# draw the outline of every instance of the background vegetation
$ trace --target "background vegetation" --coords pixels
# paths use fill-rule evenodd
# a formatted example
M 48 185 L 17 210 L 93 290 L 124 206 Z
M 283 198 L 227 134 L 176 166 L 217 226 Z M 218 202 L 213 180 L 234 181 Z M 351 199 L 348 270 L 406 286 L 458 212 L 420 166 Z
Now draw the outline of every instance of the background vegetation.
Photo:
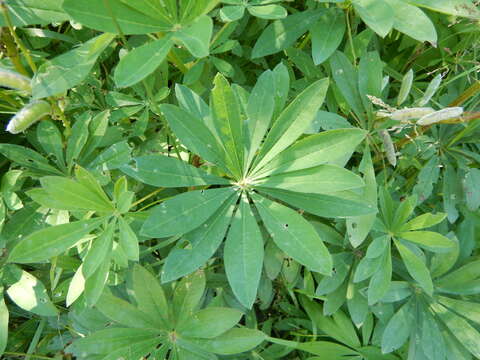
M 0 295 L 0 351 L 5 359 L 68 359 L 111 360 L 165 359 L 452 360 L 480 358 L 480 262 L 478 250 L 480 220 L 479 5 L 469 0 L 40 0 L 5 0 L 1 2 L 0 113 L 6 131 L 0 134 Z

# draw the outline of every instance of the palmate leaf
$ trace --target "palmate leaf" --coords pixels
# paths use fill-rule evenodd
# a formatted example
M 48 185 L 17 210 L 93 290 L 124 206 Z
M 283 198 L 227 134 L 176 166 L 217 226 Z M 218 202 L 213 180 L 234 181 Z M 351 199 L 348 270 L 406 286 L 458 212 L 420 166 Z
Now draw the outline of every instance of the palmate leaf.
M 203 272 L 198 272 L 183 279 L 175 285 L 174 291 L 166 295 L 152 274 L 137 264 L 133 270 L 133 295 L 136 300 L 136 305 L 115 296 L 109 291 L 105 291 L 96 305 L 97 309 L 113 323 L 109 328 L 94 332 L 68 346 L 66 350 L 81 358 L 95 358 L 116 360 L 120 356 L 129 355 L 138 358 L 153 354 L 165 354 L 169 350 L 182 356 L 178 359 L 216 359 L 214 353 L 223 354 L 233 354 L 250 350 L 265 339 L 265 335 L 258 330 L 234 328 L 243 315 L 241 311 L 230 308 L 211 306 L 200 309 L 205 290 L 205 276 Z

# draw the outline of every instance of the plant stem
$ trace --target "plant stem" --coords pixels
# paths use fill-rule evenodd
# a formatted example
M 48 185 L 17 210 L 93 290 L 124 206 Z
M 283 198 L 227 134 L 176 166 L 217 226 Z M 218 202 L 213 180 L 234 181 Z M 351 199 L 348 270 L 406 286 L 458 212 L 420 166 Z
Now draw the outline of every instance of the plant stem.
M 29 51 L 18 36 L 15 31 L 11 19 L 8 8 L 5 3 L 1 0 L 0 5 L 0 6 L 4 15 L 4 18 L 8 28 L 13 38 L 22 52 L 26 59 L 26 60 L 34 74 L 35 73 L 37 69 L 35 63 L 34 63 Z
M 130 208 L 132 208 L 146 200 L 159 193 L 165 189 L 166 188 L 159 188 L 140 199 L 133 203 Z
M 30 75 L 21 62 L 17 49 L 12 36 L 10 32 L 4 31 L 1 36 L 3 45 L 4 44 L 7 56 L 9 57 L 17 72 L 27 76 L 31 76 Z
M 353 65 L 356 66 L 356 55 L 353 40 L 349 13 L 350 15 L 350 9 L 347 9 L 346 14 L 346 20 L 348 32 L 348 37 L 350 45 L 353 58 Z

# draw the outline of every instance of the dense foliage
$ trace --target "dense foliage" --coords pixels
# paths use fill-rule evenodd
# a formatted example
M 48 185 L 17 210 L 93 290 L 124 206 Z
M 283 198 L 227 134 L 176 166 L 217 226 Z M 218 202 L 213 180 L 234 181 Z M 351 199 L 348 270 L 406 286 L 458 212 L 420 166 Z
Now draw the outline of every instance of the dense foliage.
M 445 360 L 480 359 L 480 155 L 479 4 L 466 0 L 2 0 L 1 5 L 0 112 L 5 131 L 0 136 L 0 353 L 5 359 L 170 360 L 224 359 L 389 360 Z

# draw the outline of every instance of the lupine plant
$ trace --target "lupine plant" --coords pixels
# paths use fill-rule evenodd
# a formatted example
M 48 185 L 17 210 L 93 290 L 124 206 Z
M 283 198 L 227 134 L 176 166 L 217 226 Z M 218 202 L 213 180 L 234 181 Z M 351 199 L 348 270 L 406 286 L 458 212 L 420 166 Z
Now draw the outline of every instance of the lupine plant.
M 480 225 L 480 128 L 478 64 L 480 8 L 475 0 L 5 0 L 0 1 L 0 115 L 3 129 L 0 146 L 0 354 L 4 359 L 167 360 L 324 360 L 480 360 L 480 267 L 478 247 Z

